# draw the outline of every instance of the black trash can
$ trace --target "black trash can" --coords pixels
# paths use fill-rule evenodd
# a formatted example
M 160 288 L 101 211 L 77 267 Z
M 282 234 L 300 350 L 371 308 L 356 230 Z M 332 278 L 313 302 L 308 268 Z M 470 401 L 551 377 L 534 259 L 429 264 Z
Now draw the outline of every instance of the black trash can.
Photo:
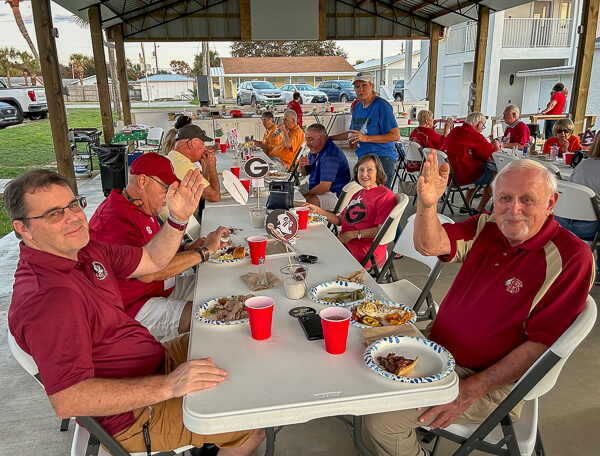
M 101 180 L 103 192 L 105 197 L 109 195 L 112 189 L 123 189 L 126 185 L 126 172 L 125 159 L 128 145 L 119 145 L 101 144 L 97 145 L 91 144 L 90 146 L 97 155 L 100 167 Z

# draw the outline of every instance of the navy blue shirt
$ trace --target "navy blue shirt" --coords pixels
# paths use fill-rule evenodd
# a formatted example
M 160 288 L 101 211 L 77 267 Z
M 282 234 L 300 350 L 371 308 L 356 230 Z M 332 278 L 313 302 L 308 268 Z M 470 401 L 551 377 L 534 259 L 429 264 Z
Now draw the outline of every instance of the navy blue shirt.
M 353 112 L 350 129 L 360 131 L 362 126 L 366 126 L 367 130 L 367 135 L 382 135 L 387 133 L 391 130 L 398 127 L 396 120 L 394 116 L 392 106 L 385 100 L 377 96 L 372 103 L 367 108 L 363 108 L 363 103 L 361 102 L 356 105 Z M 388 157 L 395 161 L 398 159 L 397 152 L 395 145 L 395 140 L 388 143 L 366 143 L 360 142 L 358 147 L 355 152 L 358 157 L 371 153 L 381 157 Z
M 343 151 L 329 138 L 318 155 L 311 153 L 309 155 L 310 175 L 309 180 L 309 191 L 322 181 L 333 182 L 329 191 L 336 193 L 338 198 L 342 189 L 351 180 L 348 161 Z

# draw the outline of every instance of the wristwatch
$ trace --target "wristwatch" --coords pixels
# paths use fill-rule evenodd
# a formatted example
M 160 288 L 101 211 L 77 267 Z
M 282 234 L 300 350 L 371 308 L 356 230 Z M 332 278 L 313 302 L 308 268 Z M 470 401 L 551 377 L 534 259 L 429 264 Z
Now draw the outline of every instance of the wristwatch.
M 358 239 L 360 240 L 362 237 L 361 232 L 362 231 L 358 230 Z
M 210 256 L 210 253 L 207 247 L 203 246 L 201 247 L 193 249 L 200 254 L 201 258 L 201 263 L 203 263 L 208 261 Z
M 180 231 L 184 231 L 187 227 L 188 223 L 187 221 L 183 222 L 178 221 L 176 220 L 169 214 L 168 218 L 167 219 L 167 224 L 173 228 Z

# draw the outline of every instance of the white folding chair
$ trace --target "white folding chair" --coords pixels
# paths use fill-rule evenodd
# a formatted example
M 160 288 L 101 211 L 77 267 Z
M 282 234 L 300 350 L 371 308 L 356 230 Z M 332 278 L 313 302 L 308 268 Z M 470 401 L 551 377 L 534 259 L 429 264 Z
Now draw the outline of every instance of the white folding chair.
M 76 417 L 77 421 L 83 424 L 85 428 L 77 424 L 74 434 L 71 450 L 71 456 L 85 456 L 89 455 L 108 456 L 145 456 L 146 453 L 130 453 L 126 451 L 114 437 L 105 430 L 95 418 L 91 417 Z M 7 338 L 9 348 L 13 356 L 24 369 L 37 380 L 39 384 L 43 387 L 37 366 L 33 358 L 21 349 L 9 331 Z M 166 456 L 179 454 L 194 447 L 190 445 L 167 452 L 152 452 L 151 454 L 157 456 Z M 109 451 L 104 450 L 100 443 L 106 447 Z
M 565 218 L 584 221 L 597 221 L 600 227 L 600 201 L 598 196 L 595 191 L 583 185 L 563 180 L 557 181 L 557 190 L 560 195 L 553 211 L 555 215 Z M 591 243 L 592 252 L 596 249 L 600 240 L 600 229 L 596 234 L 594 239 Z
M 185 235 L 190 241 L 194 241 L 199 238 L 200 238 L 202 234 L 202 230 L 201 226 L 194 215 L 191 215 L 188 221 L 188 224 L 185 231 Z
M 537 455 L 546 456 L 538 426 L 538 398 L 552 389 L 565 363 L 571 354 L 592 330 L 597 316 L 596 304 L 591 296 L 588 296 L 583 310 L 572 324 L 562 335 L 529 369 L 514 386 L 511 392 L 482 424 L 452 424 L 445 429 L 430 430 L 423 441 L 428 442 L 437 438 L 432 454 L 436 454 L 440 441 L 440 437 L 451 440 L 461 445 L 454 455 L 467 455 L 476 450 L 490 454 L 512 456 L 529 456 L 535 451 Z M 519 420 L 514 424 L 509 415 L 512 409 L 524 398 L 525 402 Z
M 353 195 L 359 191 L 363 187 L 357 182 L 353 180 L 346 184 L 343 188 L 341 192 L 337 202 L 332 212 L 333 214 L 338 215 L 343 211 L 350 201 Z M 338 231 L 337 227 L 331 223 L 328 223 L 328 228 L 337 235 Z
M 379 275 L 380 271 L 379 266 L 376 261 L 374 253 L 377 247 L 381 245 L 387 245 L 395 239 L 397 229 L 402 215 L 405 210 L 408 203 L 408 196 L 401 193 L 395 195 L 397 203 L 376 235 L 369 250 L 361 262 L 361 266 L 364 267 L 371 261 L 371 266 L 369 273 L 375 277 Z
M 424 256 L 415 249 L 413 239 L 416 214 L 412 214 L 408 220 L 393 250 L 393 254 L 401 254 L 406 258 L 410 258 L 428 267 L 430 271 L 426 282 L 422 290 L 411 282 L 405 279 L 398 280 L 393 263 L 395 255 L 391 255 L 382 268 L 377 280 L 384 291 L 391 301 L 403 304 L 413 309 L 417 312 L 419 320 L 434 319 L 437 312 L 438 304 L 432 299 L 431 290 L 445 264 L 433 256 Z M 439 223 L 455 223 L 452 219 L 442 214 L 438 214 Z M 426 311 L 421 311 L 421 307 L 424 302 L 428 303 Z M 397 280 L 391 283 L 380 283 L 390 279 Z
M 492 155 L 497 168 L 498 173 L 499 172 L 512 161 L 519 160 L 519 158 L 513 155 L 510 155 L 506 153 L 500 152 L 493 152 L 493 154 Z
M 539 163 L 546 167 L 549 171 L 556 175 L 557 179 L 559 180 L 563 180 L 560 170 L 557 166 L 549 162 L 543 161 L 539 161 Z
M 161 127 L 152 127 L 149 131 L 145 141 L 137 146 L 136 151 L 141 152 L 148 152 L 152 151 L 157 152 L 161 150 L 162 138 L 165 130 Z
M 503 127 L 501 123 L 497 123 L 493 125 L 492 130 L 492 134 L 494 139 L 499 139 L 503 137 L 504 135 Z

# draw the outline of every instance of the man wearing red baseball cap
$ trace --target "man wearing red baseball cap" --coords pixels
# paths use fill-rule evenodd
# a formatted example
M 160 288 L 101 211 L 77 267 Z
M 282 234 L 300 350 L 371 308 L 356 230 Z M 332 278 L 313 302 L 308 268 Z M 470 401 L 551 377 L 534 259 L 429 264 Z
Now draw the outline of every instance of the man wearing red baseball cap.
M 220 235 L 210 234 L 207 238 L 203 238 L 184 244 L 165 269 L 156 273 L 132 279 L 117 280 L 126 313 L 148 328 L 151 334 L 159 341 L 189 331 L 193 296 L 194 276 L 179 276 L 180 273 L 201 262 L 221 247 Z M 147 244 L 161 229 L 156 217 L 165 208 L 167 191 L 170 185 L 180 181 L 175 174 L 171 161 L 164 156 L 154 153 L 146 153 L 133 162 L 130 169 L 129 183 L 124 190 L 114 190 L 100 205 L 90 220 L 90 237 L 95 240 L 113 244 L 141 247 Z

